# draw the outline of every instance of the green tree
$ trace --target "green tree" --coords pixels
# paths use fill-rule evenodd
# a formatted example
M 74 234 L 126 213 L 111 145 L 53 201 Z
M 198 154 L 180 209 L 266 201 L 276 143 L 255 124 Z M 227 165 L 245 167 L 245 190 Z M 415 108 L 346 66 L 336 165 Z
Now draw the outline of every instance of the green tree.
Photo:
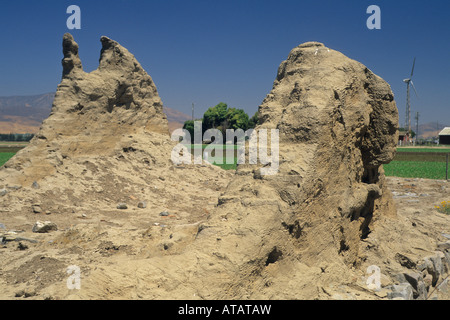
M 184 122 L 183 129 L 187 130 L 190 133 L 191 137 L 192 138 L 194 134 L 194 121 L 192 120 L 188 120 Z
M 212 128 L 216 128 L 222 124 L 227 118 L 228 106 L 224 103 L 222 102 L 220 103 L 214 107 L 210 107 L 204 114 L 203 118 L 203 122 L 204 130 L 210 129 Z
M 227 117 L 228 129 L 241 129 L 245 131 L 249 128 L 249 118 L 243 109 L 230 108 L 227 113 Z
M 234 130 L 241 129 L 245 131 L 256 126 L 258 117 L 258 111 L 250 120 L 247 113 L 243 109 L 233 108 L 228 108 L 226 103 L 221 102 L 215 106 L 208 109 L 204 114 L 202 120 L 195 120 L 202 122 L 202 135 L 206 130 L 214 128 L 220 130 L 225 138 L 227 129 L 232 129 Z M 192 140 L 194 139 L 194 122 L 191 120 L 187 120 L 182 127 L 190 132 Z
M 258 123 L 259 116 L 259 112 L 258 111 L 249 119 L 249 123 L 248 128 L 250 129 L 254 129 Z

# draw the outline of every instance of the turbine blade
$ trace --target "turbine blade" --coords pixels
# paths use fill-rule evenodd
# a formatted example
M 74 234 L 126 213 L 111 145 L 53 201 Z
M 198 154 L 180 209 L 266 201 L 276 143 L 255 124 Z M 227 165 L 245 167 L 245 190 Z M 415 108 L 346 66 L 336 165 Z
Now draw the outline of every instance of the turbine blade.
M 416 90 L 416 89 L 412 81 L 410 82 L 414 90 L 415 94 L 417 97 L 418 99 L 419 97 Z
M 416 58 L 414 58 L 412 70 L 410 79 L 411 78 L 412 78 L 414 71 L 415 66 Z

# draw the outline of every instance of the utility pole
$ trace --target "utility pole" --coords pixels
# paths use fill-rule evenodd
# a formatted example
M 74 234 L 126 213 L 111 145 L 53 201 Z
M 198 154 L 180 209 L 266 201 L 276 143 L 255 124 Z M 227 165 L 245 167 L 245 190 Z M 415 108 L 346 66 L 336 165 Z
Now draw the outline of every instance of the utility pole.
M 192 103 L 192 121 L 194 121 L 194 103 Z
M 418 141 L 419 131 L 419 112 L 416 112 L 416 118 L 415 116 L 416 124 L 416 135 L 415 133 L 416 140 L 415 138 L 416 142 Z
M 439 146 L 439 124 L 437 120 L 436 126 L 437 125 L 436 129 L 437 127 L 437 135 L 438 143 L 437 143 Z

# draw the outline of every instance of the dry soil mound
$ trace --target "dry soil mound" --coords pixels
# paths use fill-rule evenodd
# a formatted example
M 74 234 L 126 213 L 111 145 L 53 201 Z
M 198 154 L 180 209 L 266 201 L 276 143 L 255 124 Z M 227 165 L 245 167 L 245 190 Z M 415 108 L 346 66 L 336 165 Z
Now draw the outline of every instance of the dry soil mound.
M 0 170 L 0 194 L 3 249 L 0 278 L 3 298 L 25 297 L 71 299 L 76 298 L 99 299 L 273 299 L 386 298 L 388 285 L 409 280 L 396 276 L 412 269 L 423 277 L 432 275 L 431 289 L 448 270 L 444 261 L 449 254 L 441 252 L 439 275 L 432 259 L 420 265 L 420 249 L 426 255 L 432 254 L 444 230 L 436 230 L 437 226 L 449 221 L 447 216 L 438 217 L 435 224 L 427 224 L 411 230 L 410 217 L 396 215 L 395 201 L 387 187 L 382 165 L 392 160 L 396 147 L 398 115 L 392 92 L 388 84 L 361 64 L 319 43 L 306 43 L 294 48 L 280 67 L 273 88 L 260 107 L 260 125 L 255 129 L 279 129 L 279 166 L 276 174 L 264 175 L 264 170 L 273 165 L 242 164 L 234 174 L 207 164 L 177 166 L 172 163 L 170 154 L 174 144 L 169 138 L 166 118 L 154 83 L 132 55 L 115 41 L 102 37 L 102 49 L 99 68 L 88 74 L 83 71 L 78 55 L 78 46 L 68 33 L 64 38 L 63 78 L 55 98 L 52 113 L 30 145 L 19 153 Z M 369 264 L 383 267 L 384 291 L 374 292 L 367 288 L 365 271 Z M 66 269 L 74 264 L 81 269 L 81 289 L 68 289 Z M 31 233 L 35 220 L 50 220 L 57 225 L 58 231 L 51 223 L 50 233 Z M 410 250 L 401 235 L 421 240 L 417 250 Z M 420 289 L 414 287 L 416 298 Z

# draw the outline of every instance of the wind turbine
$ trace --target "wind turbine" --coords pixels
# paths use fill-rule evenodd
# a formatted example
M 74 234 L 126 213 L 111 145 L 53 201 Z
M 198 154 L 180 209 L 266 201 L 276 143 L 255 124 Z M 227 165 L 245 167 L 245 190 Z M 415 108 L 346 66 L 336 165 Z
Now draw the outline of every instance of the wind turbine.
M 402 80 L 407 84 L 407 99 L 406 112 L 405 129 L 407 129 L 407 132 L 410 136 L 411 132 L 411 114 L 410 93 L 410 85 L 412 86 L 417 97 L 418 97 L 418 95 L 412 80 L 413 75 L 415 66 L 416 58 L 414 58 L 411 74 L 410 78 Z

